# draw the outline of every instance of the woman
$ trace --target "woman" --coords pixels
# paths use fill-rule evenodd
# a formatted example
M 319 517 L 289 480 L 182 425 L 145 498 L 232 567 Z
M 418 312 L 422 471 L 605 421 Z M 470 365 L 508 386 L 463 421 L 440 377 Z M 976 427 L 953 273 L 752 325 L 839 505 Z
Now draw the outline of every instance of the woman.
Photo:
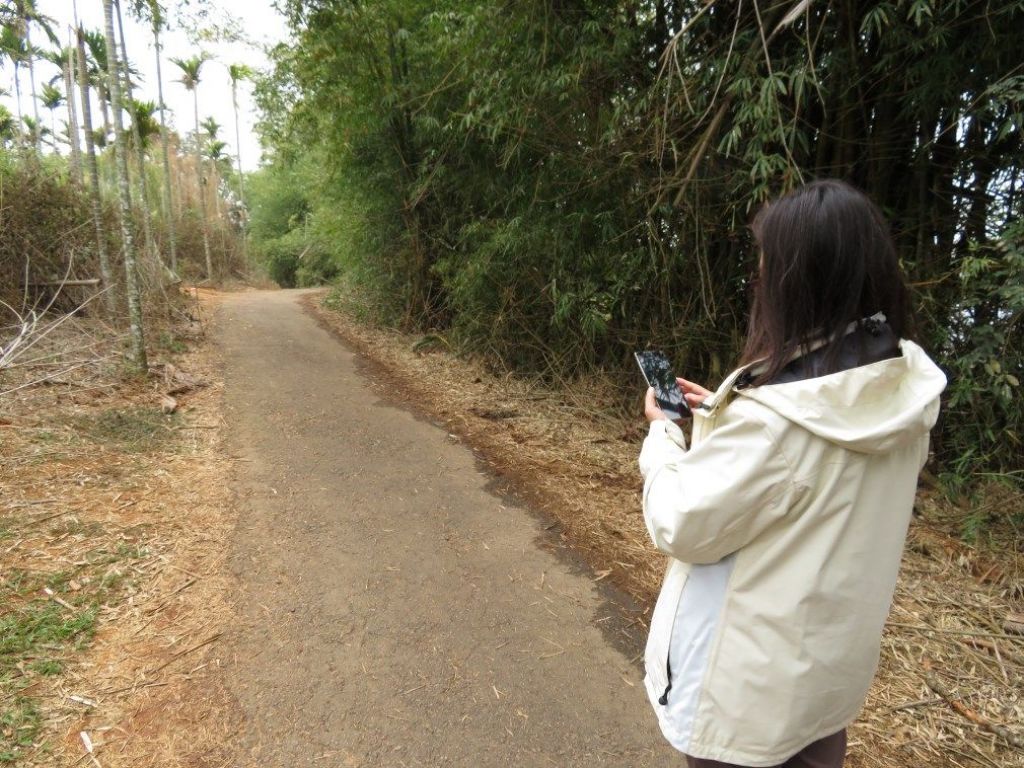
M 666 739 L 686 756 L 691 768 L 722 765 L 841 767 L 845 752 L 845 729 L 858 714 L 877 666 L 880 638 L 891 601 L 920 469 L 927 458 L 929 431 L 936 420 L 945 377 L 918 345 L 904 339 L 906 290 L 883 216 L 865 196 L 843 182 L 818 180 L 766 206 L 752 225 L 762 256 L 743 362 L 713 393 L 683 379 L 679 382 L 695 414 L 690 451 L 678 426 L 664 418 L 649 390 L 645 412 L 651 423 L 639 460 L 644 480 L 644 517 L 653 542 L 672 558 L 652 619 L 646 654 L 646 687 Z

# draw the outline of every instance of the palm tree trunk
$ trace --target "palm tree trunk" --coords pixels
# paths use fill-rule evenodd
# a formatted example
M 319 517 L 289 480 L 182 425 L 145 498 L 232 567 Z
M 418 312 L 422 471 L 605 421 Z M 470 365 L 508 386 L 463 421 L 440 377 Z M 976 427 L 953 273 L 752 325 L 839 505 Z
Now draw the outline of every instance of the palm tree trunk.
M 228 265 L 227 252 L 227 242 L 221 198 L 219 193 L 221 180 L 219 175 L 219 171 L 215 163 L 210 162 L 212 166 L 213 185 L 216 221 L 220 236 L 221 256 L 223 265 Z
M 213 281 L 213 272 L 208 229 L 208 209 L 205 192 L 206 182 L 203 170 L 199 119 L 198 112 L 198 103 L 197 86 L 193 86 L 195 132 L 194 136 L 195 146 L 196 170 L 198 182 L 198 188 L 202 220 L 202 230 L 207 279 Z
M 75 95 L 73 74 L 77 52 L 71 44 L 69 35 L 68 53 L 64 75 L 69 121 L 68 126 L 71 142 L 71 174 L 76 184 L 81 185 L 83 181 L 81 148 L 79 134 L 79 127 Z
M 99 85 L 97 89 L 100 104 L 104 130 L 107 137 L 111 135 L 112 131 L 108 106 L 110 96 L 108 88 Z
M 111 272 L 106 246 L 106 239 L 102 220 L 101 203 L 101 188 L 93 134 L 88 73 L 86 63 L 84 37 L 80 26 L 77 30 L 77 62 L 83 112 L 83 120 L 86 149 L 86 162 L 91 188 L 91 207 L 97 243 L 97 253 L 99 261 L 101 282 L 105 290 L 105 303 L 109 315 L 113 316 L 116 310 L 116 294 Z
M 244 180 L 242 166 L 240 136 L 240 127 L 238 111 L 237 88 L 237 80 L 232 80 L 232 96 L 236 133 L 236 155 L 239 183 L 239 190 L 240 200 L 243 217 L 241 222 L 242 226 L 242 244 L 243 258 L 248 264 L 247 239 L 247 231 L 245 226 L 248 214 L 245 197 Z
M 115 154 L 118 173 L 118 186 L 129 314 L 132 364 L 142 374 L 148 369 L 145 348 L 141 299 L 137 275 L 134 243 L 131 228 L 131 206 L 129 189 L 127 155 L 123 125 L 120 75 L 118 63 L 118 49 L 115 42 L 114 27 L 113 0 L 104 0 L 105 29 L 108 52 L 108 79 L 115 133 L 114 140 Z
M 146 250 L 159 266 L 164 267 L 154 240 L 145 169 L 145 157 L 142 145 L 142 139 L 137 122 L 133 119 L 133 129 L 136 157 L 139 170 L 139 201 L 143 216 L 143 227 Z M 117 19 L 121 49 L 123 56 L 121 70 L 123 74 L 126 99 L 130 101 L 133 97 L 128 68 L 128 57 L 125 40 L 120 4 L 118 0 L 116 1 Z
M 16 94 L 16 103 L 18 124 L 17 131 L 17 136 L 19 145 L 24 145 L 23 131 L 24 121 L 21 104 L 21 93 L 19 71 L 19 65 L 16 61 L 13 66 L 14 68 L 14 78 Z
M 212 168 L 211 173 L 213 181 L 212 187 L 215 210 L 215 217 L 219 227 L 223 219 L 221 200 L 219 193 L 220 178 L 219 171 L 214 163 L 211 162 Z
M 175 214 L 172 191 L 168 141 L 168 131 L 165 119 L 165 109 L 162 84 L 161 57 L 161 46 L 158 21 L 154 20 L 153 30 L 156 54 L 156 59 L 158 94 L 164 174 L 163 193 L 170 259 L 170 267 L 172 272 L 177 273 L 176 232 Z
M 34 57 L 32 51 L 30 32 L 30 24 L 26 14 L 23 2 L 21 5 L 23 29 L 26 46 L 28 50 L 28 62 L 33 113 L 34 118 L 37 128 L 35 138 L 36 151 L 41 151 L 41 130 L 38 129 L 41 125 L 38 110 L 38 102 L 34 72 Z
M 240 136 L 240 126 L 238 110 L 237 89 L 237 81 L 232 81 L 232 95 L 236 133 L 236 156 L 239 179 L 239 186 L 240 200 L 244 209 L 245 206 L 245 200 L 244 179 L 242 171 L 242 166 Z

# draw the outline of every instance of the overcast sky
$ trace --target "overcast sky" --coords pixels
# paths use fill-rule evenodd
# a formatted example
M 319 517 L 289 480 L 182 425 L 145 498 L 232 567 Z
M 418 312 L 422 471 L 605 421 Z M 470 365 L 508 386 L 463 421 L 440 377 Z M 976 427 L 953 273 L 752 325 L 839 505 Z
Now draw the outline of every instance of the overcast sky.
M 181 71 L 168 60 L 172 57 L 187 58 L 203 50 L 213 58 L 202 67 L 199 91 L 200 120 L 210 116 L 222 125 L 220 139 L 228 143 L 231 156 L 237 152 L 228 65 L 242 62 L 258 70 L 268 64 L 261 47 L 285 39 L 287 32 L 283 19 L 271 6 L 272 0 L 200 0 L 217 17 L 235 21 L 256 45 L 236 43 L 192 43 L 173 15 L 175 2 L 165 2 L 171 11 L 171 29 L 162 34 L 164 95 L 170 125 L 183 135 L 193 127 L 193 98 L 178 81 Z M 140 74 L 141 86 L 135 98 L 157 102 L 155 51 L 149 25 L 136 23 L 125 14 L 126 42 L 131 62 Z M 251 130 L 256 111 L 251 99 L 251 85 L 243 84 L 239 90 L 242 160 L 245 171 L 257 167 L 260 157 L 259 143 Z M 55 30 L 63 42 L 73 21 L 72 0 L 36 0 L 40 12 L 56 21 Z M 87 29 L 103 30 L 103 0 L 77 0 L 79 17 Z M 5 63 L 0 74 L 0 85 L 12 94 L 0 99 L 15 115 L 13 71 L 9 63 Z M 58 73 L 57 68 L 45 61 L 36 61 L 36 91 Z M 21 73 L 22 109 L 25 115 L 32 116 L 29 77 L 26 67 Z M 49 47 L 49 42 L 41 31 L 34 31 L 32 41 L 38 47 Z M 40 118 L 45 127 L 50 125 L 50 112 L 39 105 Z M 67 118 L 65 107 L 57 111 L 58 134 L 62 132 L 61 121 Z M 98 122 L 98 112 L 94 111 L 94 123 Z

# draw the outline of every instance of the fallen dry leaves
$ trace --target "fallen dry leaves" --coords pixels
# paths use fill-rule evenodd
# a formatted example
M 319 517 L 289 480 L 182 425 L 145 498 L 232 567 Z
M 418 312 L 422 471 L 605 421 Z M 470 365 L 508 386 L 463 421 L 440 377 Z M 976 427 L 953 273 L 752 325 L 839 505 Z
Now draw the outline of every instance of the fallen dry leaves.
M 232 521 L 227 459 L 221 448 L 220 384 L 216 358 L 200 327 L 186 329 L 187 352 L 158 354 L 153 376 L 144 381 L 125 380 L 116 366 L 118 340 L 86 318 L 68 324 L 46 344 L 48 359 L 72 358 L 87 338 L 96 361 L 0 399 L 0 512 L 7 535 L 0 539 L 1 579 L 30 578 L 55 585 L 47 593 L 70 618 L 87 610 L 95 611 L 94 636 L 59 655 L 61 674 L 37 675 L 24 663 L 20 671 L 33 681 L 17 695 L 31 700 L 42 723 L 33 747 L 21 751 L 15 764 L 29 766 L 193 766 L 221 764 L 227 758 L 234 710 L 216 674 L 222 660 L 218 640 L 230 616 L 231 580 L 224 561 Z M 161 413 L 162 400 L 173 390 L 177 414 Z M 43 597 L 33 587 L 17 598 L 27 606 Z M 7 371 L 5 384 L 32 371 Z M 0 615 L 16 606 L 0 606 Z

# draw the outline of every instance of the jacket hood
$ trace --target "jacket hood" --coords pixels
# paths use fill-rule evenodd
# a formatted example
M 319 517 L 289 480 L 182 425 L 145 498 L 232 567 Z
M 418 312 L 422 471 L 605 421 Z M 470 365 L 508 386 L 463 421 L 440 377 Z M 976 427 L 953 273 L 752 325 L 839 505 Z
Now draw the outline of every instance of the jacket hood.
M 900 356 L 826 375 L 786 383 L 772 384 L 737 390 L 737 395 L 756 401 L 816 435 L 851 450 L 864 453 L 883 453 L 918 438 L 934 426 L 939 412 L 939 396 L 947 384 L 945 375 L 918 345 L 903 339 L 899 344 Z

